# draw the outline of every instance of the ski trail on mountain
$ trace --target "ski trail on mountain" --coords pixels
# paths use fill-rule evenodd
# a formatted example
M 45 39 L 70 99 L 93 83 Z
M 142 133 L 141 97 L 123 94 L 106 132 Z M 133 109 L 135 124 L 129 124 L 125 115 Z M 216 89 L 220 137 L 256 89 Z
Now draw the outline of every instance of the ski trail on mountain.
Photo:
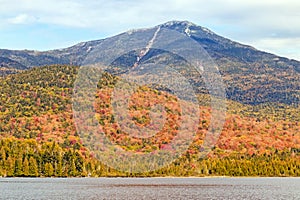
M 161 28 L 160 29 L 160 25 L 155 32 L 153 36 L 145 48 L 146 49 L 141 50 L 138 56 L 137 57 L 137 61 L 134 63 L 133 68 L 137 67 L 139 64 L 141 59 L 149 52 L 152 47 L 155 40 L 156 39 L 159 32 Z

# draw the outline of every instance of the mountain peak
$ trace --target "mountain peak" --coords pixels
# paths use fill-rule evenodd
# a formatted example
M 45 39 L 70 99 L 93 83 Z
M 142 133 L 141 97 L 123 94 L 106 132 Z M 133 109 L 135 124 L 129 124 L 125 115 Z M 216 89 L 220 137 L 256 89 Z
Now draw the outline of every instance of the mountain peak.
M 173 21 L 169 21 L 161 25 L 164 26 L 173 26 L 175 25 L 180 26 L 178 25 L 185 26 L 195 26 L 197 25 L 189 21 L 183 21 L 175 20 L 171 20 Z
M 146 29 L 141 29 L 135 30 L 136 34 L 127 34 L 123 37 L 125 33 L 104 39 L 85 42 L 64 49 L 41 52 L 29 51 L 24 51 L 0 50 L 0 77 L 2 68 L 3 75 L 11 73 L 15 73 L 20 69 L 26 69 L 35 66 L 39 66 L 57 64 L 62 64 L 81 65 L 87 58 L 94 58 L 90 62 L 95 62 L 96 58 L 92 57 L 96 54 L 99 55 L 106 54 L 110 51 L 117 51 L 120 46 L 122 47 L 129 45 L 130 47 L 141 46 L 141 41 L 152 41 L 156 33 L 160 32 L 154 28 L 164 28 L 184 34 L 189 37 L 203 48 L 219 67 L 221 75 L 225 77 L 225 82 L 228 87 L 227 92 L 229 99 L 249 104 L 257 104 L 269 102 L 275 102 L 299 105 L 300 97 L 298 90 L 299 84 L 300 62 L 291 60 L 257 50 L 247 45 L 244 45 L 221 36 L 204 27 L 200 26 L 188 21 L 170 21 L 160 25 Z M 119 60 L 122 66 L 132 66 L 137 59 L 137 55 L 130 53 Z M 152 51 L 146 56 L 144 61 L 157 58 L 156 55 L 160 52 Z M 183 40 L 176 40 L 178 47 L 184 46 Z M 191 74 L 191 80 L 198 80 L 198 77 Z M 196 88 L 201 88 L 200 82 L 199 85 L 195 85 Z M 166 34 L 166 39 L 170 36 Z M 245 83 L 248 87 L 244 87 Z M 289 87 L 289 90 L 284 89 Z M 293 93 L 288 92 L 293 90 Z
M 190 37 L 193 33 L 197 32 L 201 32 L 205 34 L 214 35 L 215 33 L 208 29 L 208 28 L 197 25 L 196 24 L 189 21 L 184 21 L 172 20 L 174 21 L 169 21 L 163 24 L 159 25 L 161 27 L 171 29 L 184 33 L 188 36 Z

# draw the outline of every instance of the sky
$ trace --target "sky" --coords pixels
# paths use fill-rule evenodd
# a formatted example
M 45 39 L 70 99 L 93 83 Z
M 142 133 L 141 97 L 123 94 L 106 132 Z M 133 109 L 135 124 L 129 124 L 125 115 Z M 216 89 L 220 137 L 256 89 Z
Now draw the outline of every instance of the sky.
M 300 61 L 300 0 L 294 0 L 146 0 L 52 0 L 0 0 L 0 49 L 16 49 L 47 50 L 67 47 L 85 41 L 101 39 L 132 29 L 151 27 L 173 20 L 186 20 L 207 28 L 220 35 L 241 43 L 251 45 L 258 49 Z

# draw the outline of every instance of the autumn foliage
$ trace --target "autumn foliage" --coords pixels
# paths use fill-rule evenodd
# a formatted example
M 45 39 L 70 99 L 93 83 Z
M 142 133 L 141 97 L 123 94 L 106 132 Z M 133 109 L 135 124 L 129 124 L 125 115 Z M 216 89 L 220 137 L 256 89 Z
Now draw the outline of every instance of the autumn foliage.
M 0 176 L 7 176 L 125 176 L 131 176 L 132 174 L 118 172 L 103 165 L 94 156 L 93 149 L 89 149 L 84 142 L 82 133 L 78 133 L 73 122 L 72 101 L 73 86 L 78 68 L 70 66 L 45 66 L 47 67 L 36 68 L 14 75 L 9 75 L 0 79 L 0 154 Z M 272 113 L 260 112 L 256 106 L 243 105 L 229 100 L 225 124 L 217 143 L 205 158 L 199 158 L 204 139 L 211 122 L 211 110 L 205 103 L 199 106 L 199 123 L 194 139 L 186 154 L 167 167 L 154 172 L 148 172 L 139 176 L 155 176 L 168 175 L 185 176 L 189 175 L 202 176 L 210 175 L 251 176 L 259 175 L 266 176 L 298 176 L 300 172 L 300 125 L 298 120 L 289 118 L 292 114 L 286 113 L 282 110 Z M 145 86 L 139 87 L 131 97 L 128 106 L 128 116 L 137 127 L 149 127 L 158 130 L 156 134 L 145 138 L 133 137 L 121 128 L 115 115 L 112 104 L 113 89 L 118 77 L 107 74 L 99 81 L 106 84 L 99 85 L 95 98 L 95 117 L 98 121 L 102 131 L 112 142 L 125 150 L 140 153 L 147 153 L 159 150 L 172 150 L 171 141 L 178 133 L 182 120 L 181 107 L 176 97 L 164 91 L 159 91 Z M 163 111 L 158 117 L 165 121 L 162 127 L 151 122 L 151 109 L 159 104 Z M 289 108 L 288 112 L 299 112 L 299 107 Z M 260 110 L 276 110 L 276 107 L 268 108 L 261 107 Z M 199 95 L 202 100 L 208 97 Z M 140 132 L 134 132 L 130 134 L 136 135 Z M 251 109 L 257 112 L 251 113 Z

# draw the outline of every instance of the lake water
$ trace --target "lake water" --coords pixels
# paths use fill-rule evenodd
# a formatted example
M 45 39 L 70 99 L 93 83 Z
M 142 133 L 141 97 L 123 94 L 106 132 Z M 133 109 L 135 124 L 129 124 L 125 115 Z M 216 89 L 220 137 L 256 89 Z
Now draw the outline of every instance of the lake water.
M 0 199 L 57 199 L 130 199 L 134 200 L 145 199 L 220 199 L 228 199 L 232 200 L 239 199 L 300 199 L 300 178 L 69 178 L 71 179 L 57 178 L 2 178 L 0 181 Z

